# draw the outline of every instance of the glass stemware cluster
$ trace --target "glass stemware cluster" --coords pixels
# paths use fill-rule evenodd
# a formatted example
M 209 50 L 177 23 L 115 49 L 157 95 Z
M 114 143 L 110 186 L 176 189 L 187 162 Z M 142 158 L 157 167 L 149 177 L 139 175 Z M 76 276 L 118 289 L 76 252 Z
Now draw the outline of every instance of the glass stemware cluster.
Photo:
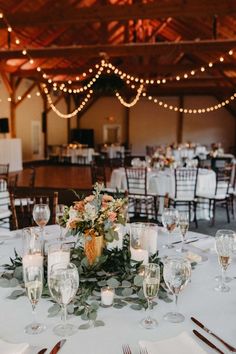
M 178 225 L 179 214 L 177 210 L 173 208 L 165 208 L 162 214 L 162 222 L 163 226 L 167 229 L 168 233 L 168 240 L 167 244 L 163 245 L 163 247 L 169 249 L 174 248 L 174 247 L 171 242 L 171 234 L 175 229 Z
M 45 204 L 39 203 L 41 204 L 35 204 L 33 208 L 33 218 L 35 222 L 40 228 L 41 232 L 41 237 L 43 241 L 44 239 L 44 228 L 47 224 L 50 218 L 50 209 L 48 205 L 49 204 Z

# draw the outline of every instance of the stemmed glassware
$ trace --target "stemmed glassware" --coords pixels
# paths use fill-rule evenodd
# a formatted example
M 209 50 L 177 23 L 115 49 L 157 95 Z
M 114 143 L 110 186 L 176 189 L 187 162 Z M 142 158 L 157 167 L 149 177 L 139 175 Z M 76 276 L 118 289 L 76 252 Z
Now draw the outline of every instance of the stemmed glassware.
M 174 231 L 178 224 L 178 219 L 179 215 L 177 210 L 173 208 L 165 208 L 162 214 L 162 223 L 167 230 L 168 232 L 168 243 L 162 246 L 165 248 L 166 248 L 170 249 L 174 247 L 171 243 L 170 234 Z
M 234 249 L 235 236 L 235 232 L 231 230 L 218 230 L 215 237 L 215 245 L 216 251 L 218 255 L 218 260 L 221 267 L 222 274 L 220 283 L 215 287 L 216 292 L 217 291 L 224 292 L 228 292 L 231 288 L 225 284 L 226 272 L 227 269 L 231 261 L 231 257 Z
M 63 227 L 61 225 L 61 220 L 63 217 L 65 211 L 65 207 L 67 207 L 63 204 L 57 204 L 56 207 L 56 223 L 59 225 L 60 229 L 60 234 L 59 239 L 62 240 L 64 239 L 63 231 Z
M 67 323 L 67 305 L 72 301 L 75 296 L 78 289 L 79 283 L 79 276 L 78 271 L 76 267 L 73 263 L 63 263 L 59 264 L 55 264 L 51 267 L 49 277 L 49 288 L 52 298 L 61 306 L 62 312 L 62 324 L 57 325 L 54 329 L 54 333 L 58 335 L 63 337 L 73 335 L 77 331 L 77 327 L 72 324 Z
M 46 204 L 35 204 L 33 208 L 33 218 L 36 224 L 40 227 L 42 237 L 42 241 L 44 238 L 44 228 L 47 224 L 50 218 L 50 209 L 48 205 Z
M 189 228 L 189 215 L 186 213 L 179 213 L 179 215 L 178 224 L 180 229 L 182 241 L 180 250 L 178 250 L 182 253 L 186 252 L 187 250 L 184 248 L 186 240 L 186 236 Z
M 145 266 L 144 270 L 143 289 L 144 295 L 148 302 L 148 310 L 149 312 L 152 308 L 152 301 L 157 295 L 159 289 L 160 281 L 160 266 L 154 263 L 150 263 Z M 155 328 L 158 324 L 156 320 L 149 315 L 147 317 L 141 320 L 141 324 L 144 328 L 149 329 Z
M 169 257 L 165 260 L 164 264 L 163 275 L 165 283 L 168 288 L 175 297 L 175 311 L 167 313 L 164 317 L 164 319 L 170 322 L 177 323 L 184 321 L 184 316 L 178 312 L 178 294 L 182 291 L 189 281 L 191 276 L 191 266 L 190 262 L 186 259 L 175 256 L 176 257 Z
M 37 321 L 36 318 L 36 306 L 38 303 L 42 293 L 43 285 L 43 267 L 34 265 L 32 266 L 28 266 L 24 268 L 24 278 L 26 293 L 31 303 L 32 307 L 32 311 L 34 318 L 33 322 L 25 327 L 25 332 L 28 334 L 38 334 L 45 330 L 46 327 L 42 324 Z

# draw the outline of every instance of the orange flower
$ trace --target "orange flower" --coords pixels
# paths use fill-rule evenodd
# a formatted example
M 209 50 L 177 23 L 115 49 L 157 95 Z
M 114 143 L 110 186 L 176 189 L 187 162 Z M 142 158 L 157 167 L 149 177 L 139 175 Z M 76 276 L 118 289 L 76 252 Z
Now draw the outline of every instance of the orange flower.
M 75 201 L 74 209 L 80 211 L 84 211 L 84 201 L 77 201 L 76 203 Z
M 108 213 L 108 219 L 112 222 L 114 222 L 116 220 L 117 216 L 117 214 L 115 212 L 111 211 L 109 212 Z

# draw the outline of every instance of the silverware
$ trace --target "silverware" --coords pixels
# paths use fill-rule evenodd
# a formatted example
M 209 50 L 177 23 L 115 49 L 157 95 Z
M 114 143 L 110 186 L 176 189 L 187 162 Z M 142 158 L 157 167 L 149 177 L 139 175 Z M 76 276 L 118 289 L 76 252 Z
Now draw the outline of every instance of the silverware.
M 123 354 L 132 354 L 131 350 L 128 344 L 124 344 L 123 346 L 122 344 L 122 348 Z
M 206 327 L 199 321 L 193 317 L 191 317 L 191 320 L 201 328 L 205 331 L 210 334 L 217 339 L 224 345 L 232 352 L 236 352 L 236 348 L 232 346 L 226 342 L 221 338 L 209 329 Z
M 37 354 L 44 354 L 47 350 L 47 348 L 45 348 L 41 349 L 38 353 L 37 351 Z
M 193 330 L 193 333 L 206 344 L 219 353 L 224 354 L 226 354 L 222 351 L 211 342 L 205 337 L 197 331 L 195 330 Z
M 193 243 L 194 242 L 199 241 L 199 239 L 197 238 L 193 239 L 191 239 L 185 242 L 185 244 Z M 174 241 L 176 242 L 172 242 L 172 244 L 178 244 L 183 242 L 181 241 Z
M 62 339 L 64 340 L 61 340 L 57 343 L 56 344 L 52 349 L 49 354 L 57 354 L 64 344 L 65 344 L 66 340 L 67 339 Z

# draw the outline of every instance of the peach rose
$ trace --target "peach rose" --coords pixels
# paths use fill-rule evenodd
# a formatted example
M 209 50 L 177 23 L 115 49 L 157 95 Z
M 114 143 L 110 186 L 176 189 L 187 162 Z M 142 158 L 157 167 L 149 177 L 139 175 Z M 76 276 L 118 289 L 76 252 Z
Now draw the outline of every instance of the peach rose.
M 114 222 L 116 220 L 117 216 L 117 214 L 116 213 L 111 211 L 112 212 L 108 212 L 108 219 L 112 222 Z
M 74 209 L 80 211 L 80 212 L 84 211 L 84 201 L 77 201 L 76 203 L 75 201 Z

